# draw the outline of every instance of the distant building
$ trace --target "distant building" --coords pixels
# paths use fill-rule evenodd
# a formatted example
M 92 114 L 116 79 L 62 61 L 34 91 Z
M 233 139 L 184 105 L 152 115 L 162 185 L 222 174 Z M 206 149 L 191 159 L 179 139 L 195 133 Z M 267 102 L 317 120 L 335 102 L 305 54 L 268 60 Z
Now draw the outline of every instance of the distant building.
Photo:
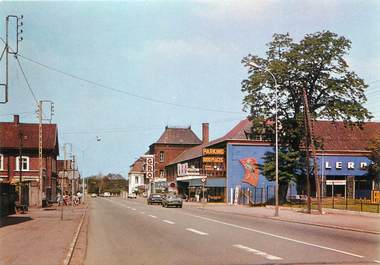
M 186 150 L 199 145 L 204 141 L 208 141 L 209 136 L 208 133 L 208 123 L 204 123 L 202 129 L 203 133 L 201 141 L 192 130 L 191 127 L 182 128 L 178 127 L 166 127 L 164 132 L 156 142 L 150 145 L 148 154 L 155 156 L 155 169 L 154 176 L 155 188 L 158 190 L 163 190 L 167 189 L 171 190 L 176 189 L 176 178 L 167 178 L 165 171 L 165 167 L 173 160 Z
M 39 125 L 32 123 L 20 123 L 18 115 L 14 115 L 14 122 L 0 122 L 0 182 L 18 185 L 21 177 L 22 182 L 26 185 L 27 189 L 24 193 L 25 199 L 30 206 L 38 206 L 39 184 Z M 42 129 L 43 135 L 42 139 L 43 155 L 43 162 L 42 197 L 46 197 L 47 200 L 56 201 L 57 181 L 57 156 L 59 155 L 58 130 L 56 124 L 43 124 Z M 19 162 L 21 158 L 21 168 Z
M 237 197 L 235 193 L 255 187 L 261 188 L 263 199 L 272 199 L 266 193 L 264 188 L 270 187 L 272 191 L 274 183 L 267 180 L 261 173 L 257 165 L 263 164 L 263 159 L 266 152 L 274 152 L 273 147 L 264 137 L 252 135 L 251 122 L 247 119 L 238 123 L 234 128 L 221 138 L 187 149 L 167 164 L 165 169 L 167 179 L 176 181 L 177 191 L 188 196 L 193 199 L 199 200 L 202 196 L 202 178 L 208 178 L 205 185 L 207 189 L 205 195 L 208 201 L 214 201 L 234 203 Z M 371 177 L 367 176 L 367 167 L 371 162 L 367 157 L 369 153 L 367 149 L 371 140 L 380 138 L 380 123 L 369 122 L 364 124 L 362 129 L 345 127 L 343 122 L 317 121 L 314 125 L 315 137 L 323 145 L 317 150 L 319 169 L 319 173 L 323 180 L 322 189 L 324 195 L 332 196 L 332 188 L 335 183 L 334 195 L 347 196 L 353 198 L 369 197 L 371 189 L 378 187 L 378 183 L 373 182 Z
M 66 162 L 65 164 L 65 160 L 57 160 L 57 170 L 59 178 L 58 179 L 58 185 L 62 191 L 63 196 L 64 195 L 68 195 L 72 193 L 72 181 L 68 178 L 68 174 L 64 172 L 69 172 L 73 171 L 73 161 L 71 160 L 66 160 Z
M 128 174 L 128 194 L 130 194 L 136 192 L 143 192 L 147 191 L 148 187 L 147 182 L 145 177 L 144 166 L 144 160 L 143 158 L 139 158 L 130 166 L 130 170 Z

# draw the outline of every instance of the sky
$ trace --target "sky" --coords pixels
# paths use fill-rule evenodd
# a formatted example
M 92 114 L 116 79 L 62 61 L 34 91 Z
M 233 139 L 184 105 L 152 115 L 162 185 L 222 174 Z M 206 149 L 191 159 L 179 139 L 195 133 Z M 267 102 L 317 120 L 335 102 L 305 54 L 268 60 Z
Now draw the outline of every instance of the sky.
M 101 173 L 119 173 L 126 177 L 133 161 L 148 150 L 149 145 L 156 141 L 164 131 L 165 126 L 190 126 L 201 139 L 201 122 L 210 122 L 210 140 L 222 136 L 247 115 L 242 109 L 241 81 L 247 77 L 247 72 L 240 60 L 249 53 L 264 56 L 268 43 L 274 33 L 289 33 L 297 42 L 306 34 L 324 30 L 330 30 L 351 40 L 352 48 L 346 58 L 353 70 L 369 84 L 367 108 L 372 112 L 375 121 L 380 121 L 380 23 L 378 17 L 380 13 L 380 1 L 351 1 L 347 0 L 293 1 L 173 1 L 169 1 L 65 2 L 0 2 L 0 36 L 5 39 L 5 16 L 10 15 L 23 15 L 23 40 L 19 45 L 19 66 L 15 58 L 9 56 L 9 103 L 0 105 L 0 121 L 12 121 L 12 113 L 20 113 L 22 122 L 38 122 L 35 113 L 36 103 L 23 77 L 22 69 L 36 98 L 54 101 L 55 111 L 52 122 L 58 124 L 60 147 L 65 143 L 71 143 L 81 171 L 85 175 Z M 4 83 L 5 59 L 0 64 L 0 77 Z M 31 59 L 41 64 L 34 63 L 21 56 Z

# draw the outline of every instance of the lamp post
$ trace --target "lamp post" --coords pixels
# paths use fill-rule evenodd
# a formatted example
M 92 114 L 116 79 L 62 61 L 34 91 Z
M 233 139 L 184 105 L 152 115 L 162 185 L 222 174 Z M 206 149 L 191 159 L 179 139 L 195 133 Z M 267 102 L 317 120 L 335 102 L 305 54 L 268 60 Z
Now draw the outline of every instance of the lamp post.
M 245 61 L 246 65 L 250 66 L 257 69 L 262 70 L 270 74 L 270 75 L 273 79 L 275 84 L 275 216 L 279 216 L 279 188 L 278 163 L 279 165 L 278 156 L 278 86 L 277 81 L 275 77 L 271 71 L 265 68 L 263 68 L 251 61 Z

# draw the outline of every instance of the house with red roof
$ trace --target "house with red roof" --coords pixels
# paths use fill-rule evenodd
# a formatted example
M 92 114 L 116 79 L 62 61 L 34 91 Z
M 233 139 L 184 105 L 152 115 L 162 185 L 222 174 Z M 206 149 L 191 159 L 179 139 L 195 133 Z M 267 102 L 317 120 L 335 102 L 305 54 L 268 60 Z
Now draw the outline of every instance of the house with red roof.
M 172 178 L 166 176 L 165 169 L 169 162 L 173 161 L 177 157 L 186 150 L 190 149 L 203 143 L 208 142 L 209 137 L 208 132 L 208 123 L 204 123 L 202 126 L 202 140 L 198 138 L 196 134 L 192 131 L 191 127 L 172 127 L 166 126 L 164 131 L 157 141 L 150 145 L 149 150 L 147 154 L 154 155 L 155 159 L 154 180 L 156 190 L 176 189 L 176 179 Z
M 236 193 L 245 190 L 256 188 L 261 189 L 261 200 L 268 200 L 273 195 L 274 183 L 267 180 L 261 173 L 258 165 L 262 164 L 266 152 L 274 152 L 271 143 L 251 134 L 251 122 L 247 119 L 241 121 L 224 136 L 215 140 L 185 150 L 165 166 L 167 179 L 177 180 L 177 192 L 199 201 L 203 197 L 202 186 L 202 180 L 207 179 L 205 183 L 206 190 L 205 196 L 208 201 L 235 203 Z M 355 198 L 368 197 L 372 188 L 376 185 L 367 175 L 366 167 L 372 162 L 367 157 L 369 153 L 367 149 L 371 140 L 380 138 L 380 123 L 372 122 L 365 123 L 362 128 L 346 126 L 343 122 L 317 121 L 314 124 L 315 137 L 321 145 L 318 151 L 318 171 L 323 180 L 322 195 L 338 194 Z M 272 195 L 268 195 L 268 190 L 272 190 Z M 335 193 L 332 191 L 335 182 Z
M 20 182 L 23 184 L 23 198 L 29 206 L 40 206 L 39 197 L 52 201 L 56 200 L 57 182 L 57 156 L 59 155 L 58 130 L 56 124 L 42 124 L 43 169 L 42 190 L 40 195 L 39 157 L 39 124 L 29 123 L 21 123 L 18 115 L 14 115 L 14 122 L 0 122 L 0 182 L 13 184 L 19 186 Z

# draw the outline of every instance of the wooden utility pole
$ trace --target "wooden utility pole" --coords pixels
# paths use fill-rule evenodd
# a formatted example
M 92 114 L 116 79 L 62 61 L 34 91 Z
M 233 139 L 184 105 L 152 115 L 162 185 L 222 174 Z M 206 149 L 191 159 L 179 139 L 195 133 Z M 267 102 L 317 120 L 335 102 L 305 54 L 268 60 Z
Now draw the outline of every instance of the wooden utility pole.
M 306 122 L 307 126 L 308 136 L 306 136 L 310 141 L 311 148 L 313 157 L 313 171 L 315 179 L 317 205 L 319 213 L 322 213 L 321 199 L 320 192 L 320 178 L 318 174 L 318 168 L 314 138 L 313 127 L 310 116 L 308 100 L 306 88 L 303 88 L 303 93 L 304 109 Z M 307 145 L 307 153 L 309 153 L 309 148 Z M 306 163 L 309 164 L 309 160 L 307 160 Z
M 304 110 L 304 116 L 305 136 L 305 142 L 306 160 L 305 167 L 306 179 L 306 183 L 307 203 L 307 211 L 310 215 L 311 211 L 311 207 L 310 180 L 310 154 L 309 150 L 310 146 L 308 125 L 306 116 L 306 112 Z
M 38 196 L 39 200 L 37 205 L 40 206 L 42 206 L 42 202 L 43 196 L 42 197 L 43 191 L 43 161 L 42 156 L 43 158 L 43 153 L 42 136 L 43 138 L 42 131 L 42 103 L 41 99 L 38 103 L 38 108 L 39 128 L 39 189 Z

